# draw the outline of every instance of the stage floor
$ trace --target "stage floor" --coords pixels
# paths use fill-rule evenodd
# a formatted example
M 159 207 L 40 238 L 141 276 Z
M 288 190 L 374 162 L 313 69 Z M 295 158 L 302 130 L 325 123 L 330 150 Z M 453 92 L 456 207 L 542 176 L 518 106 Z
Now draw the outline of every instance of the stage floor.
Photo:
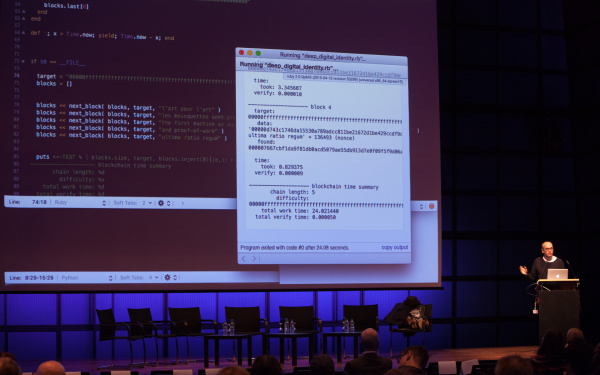
M 431 350 L 431 354 L 430 363 L 441 361 L 453 361 L 460 362 L 473 359 L 484 360 L 496 360 L 506 355 L 515 354 L 528 358 L 534 354 L 538 346 L 522 346 L 520 347 L 478 348 Z M 65 360 L 62 362 L 67 371 L 73 371 L 88 372 L 92 375 L 96 375 L 105 370 L 98 370 L 97 366 L 108 365 L 109 361 L 85 360 Z M 133 371 L 138 371 L 140 375 L 151 375 L 151 371 L 166 371 L 192 369 L 194 375 L 196 375 L 198 370 L 204 368 L 203 362 L 195 362 L 190 364 L 168 365 L 160 365 L 156 367 L 134 368 Z M 39 364 L 39 361 L 18 361 L 22 368 L 23 372 L 34 372 Z M 233 364 L 230 358 L 220 358 L 220 368 Z M 285 373 L 293 373 L 293 368 L 290 361 L 286 361 L 283 367 Z M 345 363 L 352 358 L 349 356 L 340 363 L 336 363 L 336 370 L 343 371 Z M 298 366 L 308 366 L 308 358 L 298 358 Z M 127 361 L 118 361 L 113 364 L 124 365 L 128 365 Z M 214 368 L 214 363 L 211 361 L 210 368 Z M 244 367 L 247 367 L 247 362 L 244 360 Z M 390 353 L 380 353 L 385 356 Z

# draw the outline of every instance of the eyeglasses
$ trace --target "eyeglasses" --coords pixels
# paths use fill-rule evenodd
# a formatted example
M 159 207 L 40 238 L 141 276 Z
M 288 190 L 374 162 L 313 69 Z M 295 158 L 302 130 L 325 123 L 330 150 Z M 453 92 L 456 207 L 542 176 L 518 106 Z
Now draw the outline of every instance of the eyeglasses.
M 399 364 L 401 358 L 407 354 L 408 353 L 403 353 L 398 356 L 396 358 L 397 363 Z

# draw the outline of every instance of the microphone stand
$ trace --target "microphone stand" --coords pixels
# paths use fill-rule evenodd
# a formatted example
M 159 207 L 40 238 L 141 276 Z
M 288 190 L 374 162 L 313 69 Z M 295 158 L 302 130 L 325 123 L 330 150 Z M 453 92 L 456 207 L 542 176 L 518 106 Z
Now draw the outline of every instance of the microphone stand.
M 566 258 L 565 260 L 572 274 L 575 279 L 578 279 L 575 274 L 575 273 L 572 268 L 569 261 Z M 577 289 L 579 289 L 579 281 L 577 284 Z
M 538 279 L 537 285 L 542 288 L 548 291 L 550 291 L 552 290 L 548 288 L 539 282 L 539 281 Z

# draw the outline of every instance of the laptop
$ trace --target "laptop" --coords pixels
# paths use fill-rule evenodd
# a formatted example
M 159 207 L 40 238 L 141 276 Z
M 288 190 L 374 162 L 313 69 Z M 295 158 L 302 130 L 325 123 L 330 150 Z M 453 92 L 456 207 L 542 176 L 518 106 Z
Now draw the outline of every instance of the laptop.
M 547 279 L 552 280 L 567 280 L 568 278 L 568 269 L 548 269 Z

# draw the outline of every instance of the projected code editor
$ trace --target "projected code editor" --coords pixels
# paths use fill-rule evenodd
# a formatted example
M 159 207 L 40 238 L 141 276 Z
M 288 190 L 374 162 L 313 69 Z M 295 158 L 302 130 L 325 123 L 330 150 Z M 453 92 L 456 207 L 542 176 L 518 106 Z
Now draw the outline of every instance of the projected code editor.
M 10 111 L 3 114 L 10 123 L 11 148 L 10 161 L 10 187 L 5 190 L 5 206 L 24 207 L 21 202 L 29 202 L 27 208 L 59 202 L 58 197 L 201 197 L 234 199 L 235 193 L 235 151 L 234 74 L 217 59 L 206 61 L 205 56 L 184 57 L 199 45 L 199 41 L 189 36 L 189 22 L 156 22 L 175 10 L 166 2 L 125 6 L 118 2 L 70 3 L 66 2 L 14 1 L 3 13 L 3 23 L 12 26 L 11 81 Z M 99 28 L 88 26 L 98 19 L 112 20 Z M 176 70 L 172 59 L 175 55 L 179 56 Z M 200 59 L 206 68 L 198 71 Z
M 402 57 L 338 54 L 302 51 L 288 51 L 238 48 L 236 52 L 237 134 L 237 148 L 238 262 L 243 263 L 340 263 L 379 262 L 406 263 L 410 256 L 410 206 L 407 60 Z

